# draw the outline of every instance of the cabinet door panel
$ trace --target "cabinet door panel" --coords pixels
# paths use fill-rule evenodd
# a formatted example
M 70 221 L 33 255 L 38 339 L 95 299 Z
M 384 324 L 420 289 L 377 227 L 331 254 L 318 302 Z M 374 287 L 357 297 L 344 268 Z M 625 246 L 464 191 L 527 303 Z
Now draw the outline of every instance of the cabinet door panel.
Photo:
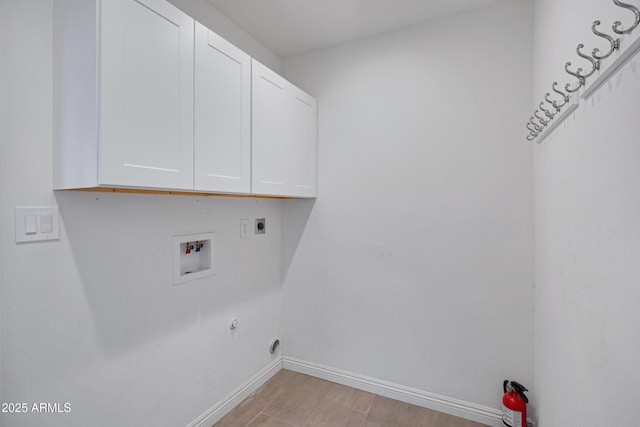
M 100 162 L 100 183 L 106 185 L 119 185 L 164 188 L 193 189 L 193 20 L 164 0 L 109 0 L 102 3 L 102 78 Z
M 291 180 L 290 195 L 298 197 L 316 197 L 316 191 L 317 168 L 316 135 L 317 109 L 315 99 L 294 87 L 289 106 L 290 128 L 290 162 Z
M 243 52 L 197 22 L 196 29 L 195 110 L 195 190 L 247 193 L 250 191 L 251 107 L 251 64 L 249 55 Z
M 147 8 L 152 12 L 157 14 L 161 17 L 172 22 L 177 26 L 180 26 L 182 12 L 170 3 L 165 0 L 134 0 L 134 2 L 139 4 Z
M 252 64 L 252 192 L 256 194 L 275 195 L 289 195 L 287 150 L 288 142 L 286 115 L 286 87 L 287 83 L 283 78 L 254 60 Z

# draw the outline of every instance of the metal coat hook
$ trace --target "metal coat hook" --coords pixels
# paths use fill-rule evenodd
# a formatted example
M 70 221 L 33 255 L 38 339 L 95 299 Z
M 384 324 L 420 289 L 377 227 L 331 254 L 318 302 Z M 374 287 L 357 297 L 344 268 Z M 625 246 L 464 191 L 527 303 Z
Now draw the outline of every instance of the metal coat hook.
M 526 139 L 529 141 L 533 141 L 537 136 L 538 135 L 529 134 L 531 135 L 527 135 Z
M 552 95 L 548 92 L 544 94 L 544 100 L 548 102 L 547 103 L 551 104 L 552 107 L 556 109 L 556 111 L 554 114 L 554 116 L 560 112 L 560 105 L 558 105 L 558 103 L 551 99 L 548 98 Z
M 570 62 L 565 63 L 565 71 L 578 79 L 578 86 L 572 89 L 569 83 L 565 87 L 566 90 L 571 93 L 577 92 L 581 87 L 585 86 L 587 78 L 593 75 L 600 67 L 600 61 L 596 60 L 589 56 L 581 52 L 581 49 L 585 47 L 582 43 L 577 46 L 576 51 L 579 56 L 587 60 L 591 63 L 592 67 L 591 71 L 585 74 L 582 73 L 584 69 L 579 68 L 574 72 L 568 68 L 573 64 Z
M 537 109 L 534 113 L 535 118 L 537 118 L 540 123 L 541 123 L 542 127 L 546 127 L 549 122 L 549 121 L 544 119 L 544 118 L 539 116 L 538 114 L 538 110 Z
M 539 107 L 539 108 L 545 115 L 547 117 L 552 120 L 557 113 L 557 111 L 554 113 L 551 112 L 551 111 L 544 108 L 544 102 L 540 102 Z
M 538 132 L 540 132 L 542 129 L 539 125 L 534 122 L 534 118 L 533 115 L 530 119 L 529 123 L 532 125 L 533 125 L 534 129 Z
M 571 62 L 567 62 L 565 65 L 565 71 L 570 74 L 574 76 L 578 79 L 578 85 L 572 89 L 570 84 L 568 82 L 565 86 L 565 90 L 570 93 L 572 93 L 577 92 L 580 88 L 584 86 L 586 82 L 586 79 L 580 73 L 583 71 L 582 68 L 578 68 L 577 72 L 573 72 L 567 67 L 571 66 Z
M 576 73 L 572 73 L 568 70 L 566 71 L 575 76 L 576 75 L 579 77 L 583 77 L 584 79 L 588 78 L 593 75 L 596 71 L 600 69 L 600 61 L 595 59 L 588 55 L 580 51 L 584 48 L 584 44 L 580 43 L 576 49 L 578 56 L 587 60 L 591 63 L 592 67 L 591 71 L 585 74 L 581 74 L 582 70 L 580 67 Z M 572 63 L 568 62 L 565 69 Z
M 601 24 L 601 21 L 597 20 L 592 23 L 592 31 L 595 35 L 606 39 L 611 45 L 610 49 L 605 55 L 599 55 L 600 49 L 594 48 L 592 52 L 592 56 L 597 60 L 607 59 L 614 51 L 620 49 L 620 39 L 615 39 L 611 36 L 602 32 L 598 31 L 596 27 Z
M 553 106 L 556 111 L 553 115 L 554 116 L 560 112 L 561 110 L 560 106 L 554 101 L 549 98 L 550 97 L 550 93 L 547 92 L 545 95 L 545 101 L 548 103 Z
M 526 126 L 528 130 L 529 130 L 531 135 L 535 137 L 536 136 L 539 134 L 539 128 L 537 131 L 536 129 L 531 127 L 533 123 L 527 122 Z
M 557 82 L 553 82 L 552 89 L 553 91 L 562 96 L 563 100 L 562 104 L 558 104 L 555 102 L 551 104 L 555 107 L 555 108 L 559 110 L 567 104 L 568 104 L 570 100 L 570 96 L 567 94 L 557 89 L 558 84 Z
M 617 34 L 630 34 L 640 23 L 640 10 L 634 6 L 630 4 L 624 3 L 618 0 L 613 0 L 614 4 L 620 7 L 628 9 L 633 12 L 635 16 L 635 20 L 633 25 L 626 30 L 620 29 L 622 22 L 617 20 L 613 25 L 613 31 Z
M 557 103 L 549 98 L 550 97 L 550 93 L 548 92 L 546 93 L 545 94 L 545 101 L 553 106 L 556 110 L 558 113 L 560 110 L 560 109 Z

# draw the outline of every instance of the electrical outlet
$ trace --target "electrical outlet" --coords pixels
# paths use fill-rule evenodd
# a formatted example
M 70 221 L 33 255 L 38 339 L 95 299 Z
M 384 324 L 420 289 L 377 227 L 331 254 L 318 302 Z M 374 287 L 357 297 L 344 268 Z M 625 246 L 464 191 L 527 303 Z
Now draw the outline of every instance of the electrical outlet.
M 266 232 L 266 219 L 264 218 L 259 218 L 261 219 L 256 219 L 255 228 L 255 234 L 265 234 Z

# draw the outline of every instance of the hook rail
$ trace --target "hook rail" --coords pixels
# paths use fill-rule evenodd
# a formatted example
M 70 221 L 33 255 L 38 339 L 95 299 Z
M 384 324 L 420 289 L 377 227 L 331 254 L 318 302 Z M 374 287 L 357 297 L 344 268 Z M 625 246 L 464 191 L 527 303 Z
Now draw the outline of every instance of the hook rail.
M 552 91 L 561 97 L 558 101 L 551 98 L 551 93 L 547 92 L 544 97 L 544 102 L 540 102 L 526 126 L 529 132 L 526 136 L 526 140 L 540 143 L 572 113 L 580 106 L 578 100 L 574 100 L 574 96 L 584 89 L 580 99 L 587 100 L 640 50 L 640 39 L 635 40 L 628 49 L 618 55 L 612 64 L 601 72 L 603 61 L 611 57 L 616 51 L 620 51 L 622 40 L 597 29 L 602 23 L 599 19 L 592 22 L 591 30 L 595 36 L 608 42 L 610 48 L 602 54 L 600 48 L 593 48 L 590 56 L 582 51 L 586 46 L 582 43 L 577 45 L 576 54 L 590 65 L 586 72 L 584 68 L 572 69 L 572 62 L 566 62 L 564 69 L 566 73 L 578 81 L 568 82 L 564 85 L 565 93 L 558 88 L 558 82 L 553 82 Z M 615 5 L 633 12 L 635 18 L 633 23 L 627 29 L 622 29 L 622 21 L 615 21 L 612 26 L 613 33 L 621 35 L 630 35 L 640 24 L 640 10 L 633 5 L 617 0 L 612 0 Z M 596 75 L 596 71 L 599 74 L 593 83 L 587 87 L 588 80 Z M 554 108 L 545 107 L 545 103 Z
M 610 67 L 605 70 L 594 82 L 590 87 L 585 90 L 581 97 L 584 101 L 588 99 L 606 82 L 618 71 L 634 57 L 640 50 L 640 39 L 636 39 L 634 43 L 631 45 L 623 52 L 619 56 Z

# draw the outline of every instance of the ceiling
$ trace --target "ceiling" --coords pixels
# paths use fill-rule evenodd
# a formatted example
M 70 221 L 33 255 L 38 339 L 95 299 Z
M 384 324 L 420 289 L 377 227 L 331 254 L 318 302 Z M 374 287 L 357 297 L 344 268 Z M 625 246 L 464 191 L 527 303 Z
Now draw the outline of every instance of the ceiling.
M 244 30 L 283 58 L 312 50 L 342 43 L 359 38 L 414 24 L 427 20 L 481 7 L 501 0 L 206 0 L 213 6 Z

